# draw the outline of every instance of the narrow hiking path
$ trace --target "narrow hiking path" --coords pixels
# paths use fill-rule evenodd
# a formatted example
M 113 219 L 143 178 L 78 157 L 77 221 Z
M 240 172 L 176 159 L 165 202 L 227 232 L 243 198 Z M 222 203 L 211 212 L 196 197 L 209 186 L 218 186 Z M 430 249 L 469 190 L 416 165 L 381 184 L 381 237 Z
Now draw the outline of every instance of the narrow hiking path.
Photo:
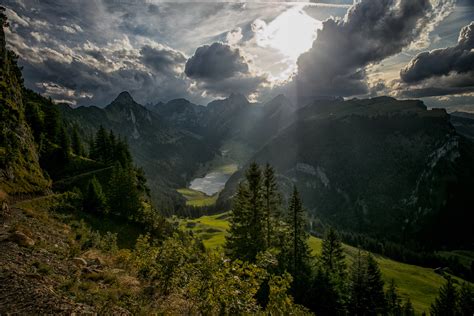
M 85 177 L 102 172 L 113 168 L 113 166 L 110 166 L 90 171 L 76 175 L 58 180 L 53 182 L 53 188 L 58 186 L 59 185 L 77 180 L 81 178 Z

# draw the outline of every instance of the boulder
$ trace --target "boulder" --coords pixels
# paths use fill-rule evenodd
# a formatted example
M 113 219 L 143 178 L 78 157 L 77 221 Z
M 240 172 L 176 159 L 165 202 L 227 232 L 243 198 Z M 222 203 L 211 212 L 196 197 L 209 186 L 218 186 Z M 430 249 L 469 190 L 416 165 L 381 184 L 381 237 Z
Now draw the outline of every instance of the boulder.
M 31 247 L 35 245 L 35 241 L 34 240 L 23 233 L 19 231 L 15 231 L 9 236 L 9 240 L 10 240 L 16 243 L 21 246 L 26 247 Z

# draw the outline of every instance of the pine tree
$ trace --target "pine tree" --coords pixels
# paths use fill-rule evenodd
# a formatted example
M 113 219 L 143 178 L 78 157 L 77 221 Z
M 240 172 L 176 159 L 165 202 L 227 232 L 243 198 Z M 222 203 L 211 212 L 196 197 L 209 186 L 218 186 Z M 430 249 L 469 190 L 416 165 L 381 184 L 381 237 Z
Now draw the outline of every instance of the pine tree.
M 369 314 L 370 310 L 368 308 L 369 303 L 368 298 L 366 294 L 367 283 L 366 276 L 366 263 L 363 259 L 363 257 L 360 250 L 359 250 L 355 261 L 352 266 L 351 278 L 350 283 L 350 295 L 349 310 L 350 314 L 355 315 L 364 315 Z
M 106 198 L 103 192 L 102 187 L 97 179 L 94 176 L 89 182 L 86 191 L 83 195 L 83 206 L 86 211 L 99 212 L 106 212 Z
M 249 199 L 248 201 L 250 221 L 249 222 L 249 237 L 252 243 L 248 244 L 249 251 L 249 255 L 252 261 L 255 259 L 258 253 L 265 250 L 265 245 L 263 219 L 262 181 L 262 175 L 259 166 L 254 162 L 250 164 L 250 165 L 246 173 L 246 179 Z
M 60 113 L 56 105 L 49 101 L 49 104 L 43 108 L 44 114 L 44 130 L 46 134 L 48 140 L 56 144 L 59 140 L 61 129 Z
M 385 295 L 386 300 L 387 304 L 387 311 L 389 315 L 401 315 L 402 313 L 401 301 L 398 294 L 396 285 L 394 279 L 392 279 L 386 292 Z
M 114 161 L 118 161 L 123 166 L 127 167 L 131 167 L 133 162 L 131 154 L 127 144 L 123 139 L 119 138 L 119 139 L 114 141 L 115 145 L 113 149 L 114 154 L 113 159 L 114 157 Z
M 459 308 L 458 308 L 460 315 L 466 316 L 469 315 L 469 316 L 474 315 L 474 290 L 472 286 L 465 282 L 461 287 L 459 293 Z
M 415 314 L 415 312 L 412 304 L 410 299 L 408 298 L 407 297 L 405 304 L 403 306 L 403 316 L 414 316 Z
M 71 140 L 72 150 L 74 154 L 81 156 L 84 154 L 84 150 L 83 145 L 78 132 L 77 127 L 75 124 L 72 130 Z
M 61 130 L 61 131 L 59 135 L 59 143 L 61 151 L 61 161 L 62 163 L 66 163 L 68 162 L 70 157 L 71 145 L 70 140 L 68 136 L 64 127 L 62 125 Z
M 322 244 L 321 263 L 323 268 L 327 270 L 331 274 L 338 276 L 342 280 L 345 278 L 346 270 L 345 256 L 343 251 L 341 242 L 335 230 L 331 227 L 326 233 Z
M 103 126 L 100 126 L 96 134 L 96 136 L 94 142 L 93 150 L 91 152 L 91 158 L 101 162 L 106 163 L 110 161 L 111 153 L 110 143 L 109 140 L 109 136 Z
M 274 169 L 267 163 L 265 166 L 263 173 L 263 186 L 262 190 L 264 211 L 263 214 L 264 220 L 265 240 L 265 244 L 266 248 L 278 246 L 278 236 L 277 236 L 279 224 L 281 219 L 280 208 L 281 203 L 276 181 Z
M 358 315 L 376 315 L 385 313 L 387 304 L 383 290 L 384 283 L 382 279 L 381 273 L 377 263 L 371 254 L 369 253 L 362 255 L 359 249 L 359 251 L 353 266 L 350 285 L 350 293 L 349 310 L 351 314 Z
M 339 288 L 339 285 L 333 276 L 326 271 L 320 264 L 316 269 L 312 281 L 309 292 L 310 294 L 307 299 L 303 304 L 312 310 L 317 315 L 343 315 L 347 314 L 345 304 L 344 295 Z
M 438 296 L 435 301 L 431 306 L 430 313 L 434 316 L 454 316 L 456 313 L 456 305 L 458 294 L 451 277 L 448 277 L 446 282 L 439 290 Z
M 307 242 L 309 236 L 306 230 L 305 212 L 302 205 L 297 188 L 295 186 L 290 200 L 287 223 L 289 228 L 288 245 L 287 244 L 288 250 L 289 265 L 288 270 L 293 276 L 295 281 L 295 287 L 301 286 L 303 281 L 309 277 L 310 271 L 310 257 L 311 259 L 310 249 Z
M 386 309 L 386 304 L 384 290 L 383 291 L 384 283 L 380 270 L 378 265 L 373 256 L 369 252 L 366 257 L 367 263 L 367 282 L 366 280 L 367 288 L 367 292 L 369 305 L 369 309 L 376 314 L 383 314 Z
M 129 218 L 133 218 L 133 217 L 141 207 L 140 197 L 136 182 L 136 177 L 132 168 L 125 168 L 120 165 L 120 163 L 116 163 L 113 168 L 111 177 L 109 181 L 109 187 L 107 195 L 107 200 L 111 211 L 116 214 Z
M 227 254 L 233 259 L 252 260 L 251 255 L 249 252 L 248 244 L 251 243 L 249 231 L 250 214 L 249 207 L 249 194 L 246 186 L 242 181 L 239 185 L 236 195 L 233 200 L 233 204 L 230 221 L 229 233 L 227 237 L 225 246 Z

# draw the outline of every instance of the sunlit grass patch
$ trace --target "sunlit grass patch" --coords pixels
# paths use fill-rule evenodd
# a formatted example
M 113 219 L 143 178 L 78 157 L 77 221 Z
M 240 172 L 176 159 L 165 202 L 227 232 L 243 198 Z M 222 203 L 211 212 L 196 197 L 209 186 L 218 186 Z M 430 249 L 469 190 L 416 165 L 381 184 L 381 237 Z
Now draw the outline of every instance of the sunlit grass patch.
M 184 188 L 176 190 L 187 200 L 185 205 L 197 207 L 209 206 L 215 204 L 218 196 L 218 194 L 215 194 L 211 196 L 206 195 L 205 193 L 187 188 Z
M 228 175 L 232 175 L 234 173 L 238 170 L 238 165 L 236 164 L 228 164 L 218 167 L 214 170 L 213 171 L 217 172 L 221 172 Z
M 409 297 L 417 314 L 424 312 L 428 313 L 431 304 L 434 300 L 438 293 L 439 288 L 445 281 L 443 277 L 435 273 L 432 269 L 398 262 L 379 255 L 374 255 L 380 267 L 386 286 L 393 278 L 398 288 L 398 290 L 403 299 Z M 226 234 L 229 227 L 229 212 L 210 216 L 205 216 L 195 219 L 186 219 L 181 222 L 181 228 L 192 232 L 203 240 L 204 246 L 208 249 L 221 249 L 224 247 Z M 353 262 L 359 250 L 355 247 L 343 244 L 347 260 L 349 273 Z M 309 239 L 309 244 L 313 255 L 320 255 L 322 248 L 322 239 L 311 236 Z

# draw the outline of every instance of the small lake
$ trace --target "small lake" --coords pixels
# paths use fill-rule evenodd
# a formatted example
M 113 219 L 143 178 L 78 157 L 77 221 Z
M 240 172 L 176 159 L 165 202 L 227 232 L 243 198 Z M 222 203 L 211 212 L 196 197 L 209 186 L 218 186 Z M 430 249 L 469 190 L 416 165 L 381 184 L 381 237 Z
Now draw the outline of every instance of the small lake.
M 218 168 L 215 170 L 208 173 L 203 177 L 192 180 L 189 187 L 190 189 L 202 192 L 209 196 L 211 196 L 217 193 L 223 189 L 227 181 L 236 170 L 237 166 L 232 164 Z

